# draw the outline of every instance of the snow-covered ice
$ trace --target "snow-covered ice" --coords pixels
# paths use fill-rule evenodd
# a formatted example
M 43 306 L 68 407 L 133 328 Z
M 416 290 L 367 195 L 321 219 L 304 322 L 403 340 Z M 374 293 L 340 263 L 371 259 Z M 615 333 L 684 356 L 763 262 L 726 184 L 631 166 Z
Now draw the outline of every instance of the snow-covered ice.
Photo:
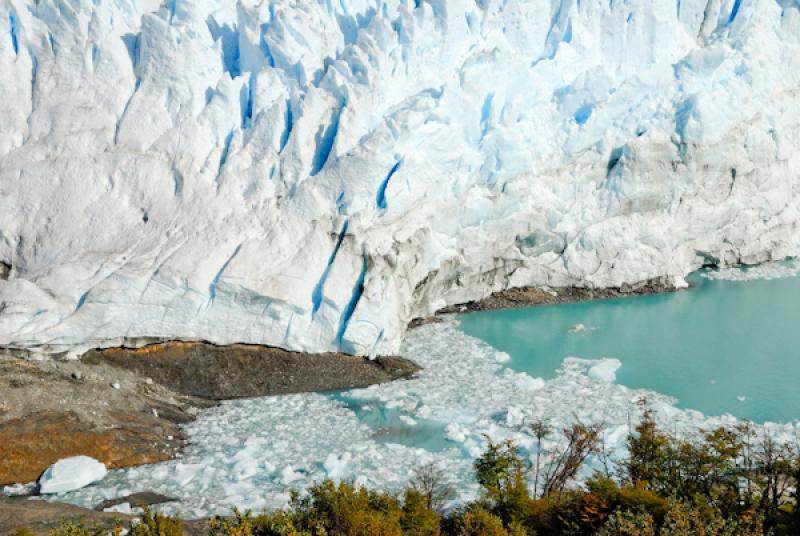
M 107 473 L 105 465 L 93 458 L 86 456 L 76 456 L 59 460 L 45 470 L 39 480 L 39 492 L 43 494 L 59 494 L 80 489 L 103 479 Z
M 160 0 L 0 0 L 0 329 L 0 345 L 77 355 L 87 348 L 159 338 L 261 343 L 297 350 L 395 354 L 410 319 L 511 286 L 616 286 L 658 277 L 675 282 L 711 259 L 721 264 L 753 263 L 800 254 L 800 4 L 795 0 L 627 0 L 446 0 L 203 0 L 164 2 Z
M 614 360 L 593 361 L 566 358 L 556 378 L 547 381 L 508 369 L 496 362 L 496 350 L 460 331 L 453 320 L 426 326 L 408 332 L 402 354 L 425 367 L 415 379 L 349 391 L 346 395 L 365 406 L 392 407 L 417 423 L 402 430 L 421 445 L 430 433 L 439 435 L 446 448 L 427 449 L 391 441 L 361 420 L 337 398 L 315 393 L 226 402 L 201 414 L 197 421 L 185 427 L 191 443 L 180 460 L 112 472 L 101 484 L 61 497 L 88 506 L 109 498 L 146 490 L 177 497 L 182 500 L 159 508 L 189 516 L 229 512 L 232 506 L 257 509 L 285 506 L 290 488 L 301 489 L 326 477 L 350 480 L 395 491 L 406 484 L 417 466 L 431 462 L 445 468 L 459 490 L 461 500 L 472 498 L 479 491 L 472 472 L 472 461 L 485 447 L 485 434 L 494 439 L 511 438 L 523 447 L 526 456 L 534 456 L 535 441 L 528 425 L 538 420 L 547 420 L 557 431 L 577 421 L 604 425 L 604 443 L 612 460 L 624 454 L 626 436 L 646 405 L 654 410 L 659 421 L 672 433 L 692 433 L 699 429 L 737 423 L 733 416 L 705 416 L 696 411 L 677 409 L 672 398 L 648 391 L 630 389 L 607 380 L 590 378 L 587 372 L 598 366 L 614 369 L 620 364 Z M 758 425 L 759 433 L 770 433 L 779 439 L 798 438 L 798 423 Z M 585 473 L 601 467 L 601 459 L 591 459 Z M 562 439 L 559 433 L 548 442 L 549 447 Z M 423 422 L 439 424 L 421 429 Z

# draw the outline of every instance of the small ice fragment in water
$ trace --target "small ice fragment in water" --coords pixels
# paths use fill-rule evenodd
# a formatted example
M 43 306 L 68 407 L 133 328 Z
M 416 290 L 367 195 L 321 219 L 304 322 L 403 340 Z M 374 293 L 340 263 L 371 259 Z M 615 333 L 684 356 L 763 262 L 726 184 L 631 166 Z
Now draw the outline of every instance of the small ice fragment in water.
M 499 351 L 495 353 L 495 360 L 496 362 L 501 363 L 506 362 L 510 360 L 510 355 L 505 352 Z
M 323 465 L 328 477 L 333 480 L 340 480 L 344 477 L 346 468 L 350 461 L 352 456 L 348 451 L 341 456 L 339 456 L 334 453 L 328 455 Z
M 409 426 L 416 426 L 417 422 L 412 418 L 408 416 L 403 415 L 399 417 L 399 418 L 402 422 Z
M 510 427 L 518 426 L 522 424 L 524 419 L 524 415 L 521 409 L 514 406 L 510 406 L 507 411 L 506 416 L 506 425 Z
M 412 412 L 416 410 L 418 404 L 416 400 L 408 399 L 403 402 L 402 409 L 407 412 Z
M 516 387 L 522 390 L 532 392 L 544 388 L 546 382 L 541 378 L 535 378 L 524 373 L 516 373 L 512 375 L 512 380 Z
M 103 512 L 118 513 L 131 515 L 132 514 L 142 513 L 143 510 L 140 508 L 132 507 L 129 502 L 125 502 L 107 508 L 103 508 Z
M 469 430 L 467 430 L 454 423 L 451 423 L 446 426 L 445 431 L 446 436 L 449 440 L 460 443 L 465 441 Z
M 736 397 L 738 401 L 742 402 L 748 399 L 747 398 L 745 395 L 740 395 Z
M 572 326 L 569 331 L 571 333 L 581 333 L 587 331 L 587 327 L 582 323 L 579 323 Z
M 589 368 L 587 375 L 590 378 L 609 383 L 613 383 L 616 379 L 616 371 L 621 367 L 621 363 L 618 359 L 610 358 L 605 358 Z
M 715 379 L 711 379 L 710 378 L 709 383 L 712 385 L 716 384 L 716 380 Z
M 302 478 L 304 476 L 294 470 L 290 464 L 284 468 L 281 472 L 281 476 L 280 478 L 281 482 L 288 485 Z
M 2 493 L 8 496 L 30 495 L 34 493 L 36 489 L 36 482 L 26 483 L 27 484 L 18 483 L 6 486 L 2 489 Z

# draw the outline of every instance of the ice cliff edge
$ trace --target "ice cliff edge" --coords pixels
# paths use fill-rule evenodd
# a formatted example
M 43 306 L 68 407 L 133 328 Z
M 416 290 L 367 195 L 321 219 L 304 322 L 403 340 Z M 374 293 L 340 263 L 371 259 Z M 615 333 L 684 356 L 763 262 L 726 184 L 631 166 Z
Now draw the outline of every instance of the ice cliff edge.
M 258 343 L 305 351 L 341 350 L 363 354 L 395 352 L 409 319 L 507 287 L 529 285 L 616 286 L 658 277 L 679 278 L 706 262 L 756 262 L 800 253 L 800 0 L 419 0 L 415 2 L 352 0 L 0 0 L 0 263 L 0 346 L 74 351 L 141 337 Z

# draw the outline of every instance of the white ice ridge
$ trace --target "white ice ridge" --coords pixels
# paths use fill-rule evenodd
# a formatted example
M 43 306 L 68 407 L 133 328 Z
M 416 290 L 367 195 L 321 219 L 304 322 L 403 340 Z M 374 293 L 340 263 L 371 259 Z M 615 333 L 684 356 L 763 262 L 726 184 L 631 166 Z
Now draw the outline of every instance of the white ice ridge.
M 68 352 L 147 337 L 260 343 L 307 351 L 340 350 L 364 354 L 397 352 L 408 320 L 509 286 L 616 286 L 659 277 L 676 281 L 711 258 L 722 264 L 771 260 L 800 253 L 800 2 L 794 0 L 345 0 L 338 2 L 317 0 L 0 0 L 0 263 L 0 345 Z
M 642 412 L 644 399 L 662 426 L 671 433 L 686 434 L 738 422 L 731 416 L 707 417 L 696 411 L 677 409 L 669 397 L 592 378 L 590 369 L 604 363 L 613 369 L 615 359 L 598 361 L 567 359 L 555 379 L 545 381 L 498 365 L 496 350 L 466 335 L 450 323 L 423 326 L 408 333 L 401 354 L 425 366 L 417 379 L 356 390 L 348 394 L 360 403 L 399 412 L 400 417 L 382 429 L 370 428 L 339 401 L 320 394 L 303 394 L 226 402 L 201 414 L 198 420 L 186 427 L 190 445 L 181 460 L 111 473 L 99 484 L 57 498 L 91 507 L 102 501 L 140 491 L 153 491 L 180 498 L 162 509 L 196 518 L 212 513 L 229 514 L 232 506 L 257 510 L 284 507 L 291 488 L 300 490 L 325 478 L 349 479 L 378 488 L 396 490 L 407 484 L 415 468 L 432 461 L 446 470 L 464 499 L 473 498 L 479 490 L 473 476 L 472 461 L 485 449 L 485 433 L 495 440 L 511 438 L 524 448 L 525 456 L 535 460 L 535 442 L 529 424 L 545 418 L 556 432 L 545 447 L 564 441 L 559 431 L 577 422 L 604 425 L 604 445 L 612 461 L 625 454 L 625 439 Z M 769 433 L 776 441 L 797 441 L 800 423 L 757 425 L 756 434 Z M 583 477 L 602 467 L 600 458 L 592 458 Z M 400 445 L 403 436 L 413 439 Z

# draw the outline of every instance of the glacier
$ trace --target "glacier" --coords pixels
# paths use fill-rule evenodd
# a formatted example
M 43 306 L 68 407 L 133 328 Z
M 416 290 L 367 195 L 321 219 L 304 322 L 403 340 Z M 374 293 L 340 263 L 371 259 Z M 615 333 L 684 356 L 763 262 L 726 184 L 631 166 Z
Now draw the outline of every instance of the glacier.
M 800 0 L 237 0 L 0 0 L 0 339 L 0 346 L 37 353 L 70 352 L 158 338 L 256 343 L 312 352 L 335 350 L 366 355 L 397 353 L 409 320 L 507 288 L 530 285 L 610 287 L 656 279 L 681 285 L 686 274 L 704 264 L 750 264 L 800 255 Z

